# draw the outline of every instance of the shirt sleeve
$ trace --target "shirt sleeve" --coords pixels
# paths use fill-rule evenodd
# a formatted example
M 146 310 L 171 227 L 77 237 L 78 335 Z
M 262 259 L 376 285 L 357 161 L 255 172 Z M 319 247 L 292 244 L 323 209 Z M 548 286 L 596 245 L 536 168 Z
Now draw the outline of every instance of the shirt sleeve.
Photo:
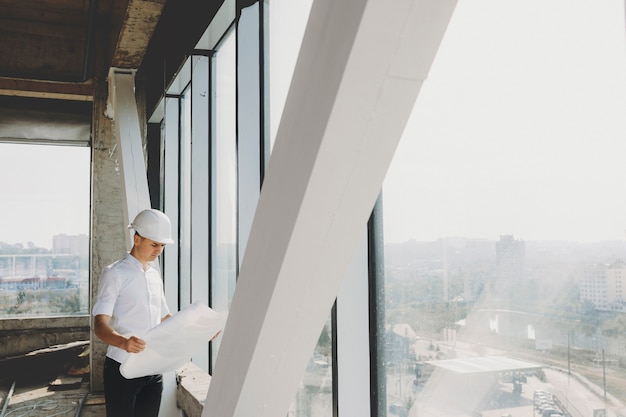
M 119 274 L 107 267 L 103 272 L 100 278 L 97 298 L 93 310 L 93 316 L 102 314 L 112 316 L 114 309 L 121 287 L 121 282 Z

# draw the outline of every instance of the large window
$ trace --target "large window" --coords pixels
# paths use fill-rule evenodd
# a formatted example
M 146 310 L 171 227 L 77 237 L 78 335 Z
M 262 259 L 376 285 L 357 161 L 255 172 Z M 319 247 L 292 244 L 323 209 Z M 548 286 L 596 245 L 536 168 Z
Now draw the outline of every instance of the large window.
M 270 136 L 272 143 L 275 139 L 290 85 L 312 3 L 312 0 L 293 2 L 286 0 L 270 0 L 269 7 L 269 59 L 268 66 L 269 70 L 270 122 Z
M 212 250 L 211 297 L 212 307 L 218 311 L 228 311 L 235 287 L 237 267 L 236 241 L 237 237 L 236 218 L 237 213 L 236 152 L 236 116 L 235 101 L 236 93 L 235 32 L 231 31 L 217 48 L 213 60 L 215 78 L 214 85 L 214 139 L 212 143 L 212 199 L 213 204 L 212 233 Z M 215 340 L 213 354 L 217 355 L 219 340 Z
M 0 318 L 19 318 L 37 316 L 88 315 L 89 274 L 90 148 L 86 147 L 31 144 L 0 143 Z
M 626 358 L 624 276 L 626 211 L 624 155 L 626 100 L 626 67 L 623 2 L 477 0 L 459 3 L 427 80 L 424 85 L 384 186 L 385 280 L 384 291 L 385 333 L 381 341 L 385 351 L 387 415 L 489 416 L 520 415 L 620 415 L 626 396 L 626 373 L 621 365 Z
M 288 416 L 311 417 L 356 413 L 361 416 L 481 416 L 570 414 L 574 415 L 623 414 L 619 404 L 626 402 L 626 376 L 621 366 L 626 359 L 626 244 L 626 194 L 621 191 L 625 177 L 622 159 L 626 108 L 626 67 L 623 1 L 611 0 L 601 2 L 518 0 L 477 0 L 459 3 L 386 178 L 376 217 L 383 213 L 384 279 L 375 280 L 377 233 L 364 236 L 335 307 L 322 331 Z M 192 90 L 170 92 L 165 111 L 172 122 L 165 133 L 177 139 L 165 152 L 183 153 L 164 175 L 177 178 L 168 198 L 180 213 L 181 252 L 165 265 L 186 264 L 174 291 L 184 291 L 190 302 L 209 291 L 211 307 L 226 312 L 230 306 L 257 189 L 255 180 L 262 176 L 261 162 L 253 155 L 266 149 L 254 132 L 269 132 L 270 143 L 276 136 L 311 2 L 265 0 L 258 13 L 243 16 L 264 23 L 237 35 L 229 13 L 208 35 L 207 45 L 195 51 L 207 55 L 194 62 Z M 238 69 L 244 58 L 264 63 L 264 68 Z M 268 118 L 256 121 L 257 103 Z M 260 173 L 242 177 L 241 173 L 251 166 Z M 205 271 L 210 278 L 210 289 L 201 280 Z M 257 43 L 256 32 L 270 36 Z M 255 87 L 264 93 L 247 94 Z
M 273 146 L 279 126 L 301 43 L 311 6 L 312 1 L 294 2 L 282 0 L 269 0 L 269 7 L 269 100 L 270 141 Z M 329 315 L 329 319 L 321 333 L 313 354 L 309 362 L 295 398 L 290 407 L 288 417 L 315 417 L 332 416 L 334 407 L 333 400 L 333 323 Z
M 192 166 L 191 162 L 192 156 L 191 148 L 192 142 L 192 100 L 191 87 L 187 86 L 180 98 L 181 120 L 179 144 L 179 199 L 179 208 L 180 212 L 179 225 L 179 260 L 179 306 L 181 309 L 189 305 L 192 301 L 191 276 L 191 246 L 192 230 L 191 223 L 192 219 L 191 212 L 191 205 L 192 197 L 191 193 L 192 181 Z

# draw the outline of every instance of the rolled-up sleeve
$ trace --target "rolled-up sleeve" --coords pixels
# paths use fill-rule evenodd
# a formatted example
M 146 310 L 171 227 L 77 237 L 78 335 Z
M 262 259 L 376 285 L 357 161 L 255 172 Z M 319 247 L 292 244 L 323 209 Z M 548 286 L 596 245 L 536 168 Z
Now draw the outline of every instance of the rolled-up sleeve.
M 92 311 L 94 316 L 102 314 L 112 316 L 116 302 L 120 292 L 121 286 L 121 278 L 118 273 L 108 267 L 103 272 L 100 278 L 97 299 Z

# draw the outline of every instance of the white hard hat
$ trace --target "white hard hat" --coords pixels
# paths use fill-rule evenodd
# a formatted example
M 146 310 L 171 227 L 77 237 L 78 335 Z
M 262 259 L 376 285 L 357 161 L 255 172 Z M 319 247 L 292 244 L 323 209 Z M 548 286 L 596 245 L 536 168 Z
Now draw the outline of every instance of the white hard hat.
M 171 224 L 169 219 L 165 214 L 158 210 L 154 209 L 146 209 L 137 214 L 137 215 L 133 221 L 127 228 L 132 229 L 141 236 L 155 241 L 159 243 L 169 244 L 174 243 L 171 237 Z

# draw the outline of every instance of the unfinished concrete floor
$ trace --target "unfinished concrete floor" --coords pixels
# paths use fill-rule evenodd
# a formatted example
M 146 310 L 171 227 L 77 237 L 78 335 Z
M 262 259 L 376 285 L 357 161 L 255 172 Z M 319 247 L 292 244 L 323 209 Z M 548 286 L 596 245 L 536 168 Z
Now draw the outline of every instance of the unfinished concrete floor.
M 17 383 L 3 416 L 2 414 L 8 394 L 11 386 L 0 386 L 0 417 L 47 417 L 66 416 L 105 417 L 104 395 L 89 394 L 88 383 L 82 382 L 79 387 L 61 390 L 51 390 L 47 383 L 20 387 Z

